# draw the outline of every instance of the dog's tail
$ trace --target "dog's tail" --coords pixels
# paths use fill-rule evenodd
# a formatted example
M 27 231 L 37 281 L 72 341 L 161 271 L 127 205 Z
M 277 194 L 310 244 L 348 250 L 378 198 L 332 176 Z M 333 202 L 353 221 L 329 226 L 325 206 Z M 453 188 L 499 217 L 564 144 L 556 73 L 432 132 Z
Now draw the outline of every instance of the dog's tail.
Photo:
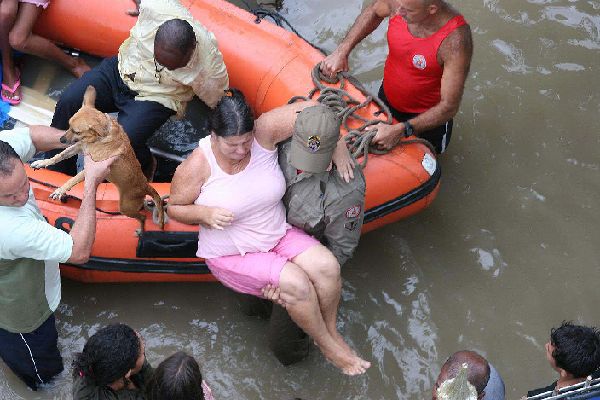
M 147 186 L 147 192 L 153 199 L 155 206 L 158 211 L 158 216 L 159 226 L 162 231 L 164 229 L 165 219 L 165 212 L 164 208 L 163 201 L 157 191 L 149 184 Z

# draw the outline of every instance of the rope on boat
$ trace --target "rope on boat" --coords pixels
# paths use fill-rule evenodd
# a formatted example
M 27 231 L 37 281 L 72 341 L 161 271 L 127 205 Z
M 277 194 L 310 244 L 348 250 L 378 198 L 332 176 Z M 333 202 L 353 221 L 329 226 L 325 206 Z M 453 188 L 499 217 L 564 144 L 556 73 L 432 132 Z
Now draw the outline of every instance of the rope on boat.
M 307 101 L 313 99 L 316 93 L 320 93 L 316 100 L 332 109 L 340 119 L 343 127 L 347 130 L 347 134 L 344 139 L 353 159 L 364 158 L 359 165 L 364 169 L 368 160 L 368 154 L 386 154 L 390 150 L 382 150 L 371 144 L 377 132 L 377 128 L 367 129 L 367 128 L 380 123 L 392 125 L 392 118 L 390 110 L 382 100 L 370 93 L 358 79 L 346 72 L 338 72 L 335 78 L 331 78 L 321 73 L 319 61 L 312 70 L 311 76 L 315 87 L 305 96 L 295 96 L 290 99 L 288 104 L 301 100 Z M 375 115 L 385 114 L 385 121 L 378 118 L 367 119 L 357 113 L 361 109 L 366 108 L 371 102 L 375 102 L 380 110 Z M 415 138 L 407 140 L 401 140 L 397 145 L 406 145 L 414 143 L 420 143 L 428 147 L 434 155 L 435 149 L 430 142 L 422 138 Z M 365 97 L 365 101 L 361 102 L 352 97 L 346 89 L 346 81 L 357 88 Z M 350 120 L 360 121 L 361 125 L 357 128 L 352 128 L 348 125 Z M 330 86 L 337 84 L 337 87 Z
M 245 4 L 247 8 L 250 12 L 256 16 L 255 23 L 258 24 L 263 20 L 268 17 L 278 26 L 283 28 L 289 30 L 295 34 L 311 46 L 325 55 L 329 54 L 324 50 L 324 49 L 316 45 L 307 39 L 297 31 L 287 19 L 277 11 L 274 9 L 269 9 L 262 7 L 253 8 L 244 0 L 242 0 Z

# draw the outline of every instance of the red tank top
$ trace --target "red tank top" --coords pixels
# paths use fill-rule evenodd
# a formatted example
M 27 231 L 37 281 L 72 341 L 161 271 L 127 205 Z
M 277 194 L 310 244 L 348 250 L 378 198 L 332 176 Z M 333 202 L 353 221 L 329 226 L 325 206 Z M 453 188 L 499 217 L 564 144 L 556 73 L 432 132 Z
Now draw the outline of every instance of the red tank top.
M 437 61 L 438 48 L 444 39 L 457 28 L 467 23 L 461 14 L 451 19 L 439 30 L 431 36 L 424 38 L 416 38 L 409 32 L 407 24 L 401 16 L 396 16 L 390 19 L 387 36 L 389 49 L 389 54 L 384 67 L 384 89 L 385 95 L 393 108 L 401 112 L 412 113 L 422 113 L 440 102 L 441 79 L 443 70 Z

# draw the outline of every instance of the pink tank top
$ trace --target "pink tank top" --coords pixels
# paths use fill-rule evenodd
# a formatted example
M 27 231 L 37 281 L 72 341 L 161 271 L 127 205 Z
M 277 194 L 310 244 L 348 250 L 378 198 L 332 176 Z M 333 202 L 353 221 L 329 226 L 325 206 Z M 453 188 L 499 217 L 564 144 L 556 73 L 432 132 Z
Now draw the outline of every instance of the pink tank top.
M 199 231 L 199 238 L 197 256 L 208 259 L 231 255 L 242 255 L 253 252 L 266 252 L 272 249 L 284 235 L 289 226 L 286 222 L 285 209 L 282 200 L 286 188 L 284 176 L 279 166 L 277 150 L 270 151 L 265 149 L 254 139 L 252 143 L 250 161 L 243 171 L 232 175 L 225 172 L 218 165 L 211 147 L 211 136 L 200 139 L 199 145 L 210 165 L 210 176 L 201 189 L 200 195 L 193 203 L 198 205 L 220 207 L 232 211 L 234 215 L 233 223 L 222 230 L 202 228 Z

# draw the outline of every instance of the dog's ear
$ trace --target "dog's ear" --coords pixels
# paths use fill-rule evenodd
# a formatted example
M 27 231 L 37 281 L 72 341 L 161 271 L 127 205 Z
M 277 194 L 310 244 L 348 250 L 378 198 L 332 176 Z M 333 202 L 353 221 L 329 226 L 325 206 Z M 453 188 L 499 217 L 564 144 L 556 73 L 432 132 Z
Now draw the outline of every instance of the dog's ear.
M 84 93 L 83 106 L 95 107 L 96 91 L 94 87 L 90 85 L 89 85 Z

